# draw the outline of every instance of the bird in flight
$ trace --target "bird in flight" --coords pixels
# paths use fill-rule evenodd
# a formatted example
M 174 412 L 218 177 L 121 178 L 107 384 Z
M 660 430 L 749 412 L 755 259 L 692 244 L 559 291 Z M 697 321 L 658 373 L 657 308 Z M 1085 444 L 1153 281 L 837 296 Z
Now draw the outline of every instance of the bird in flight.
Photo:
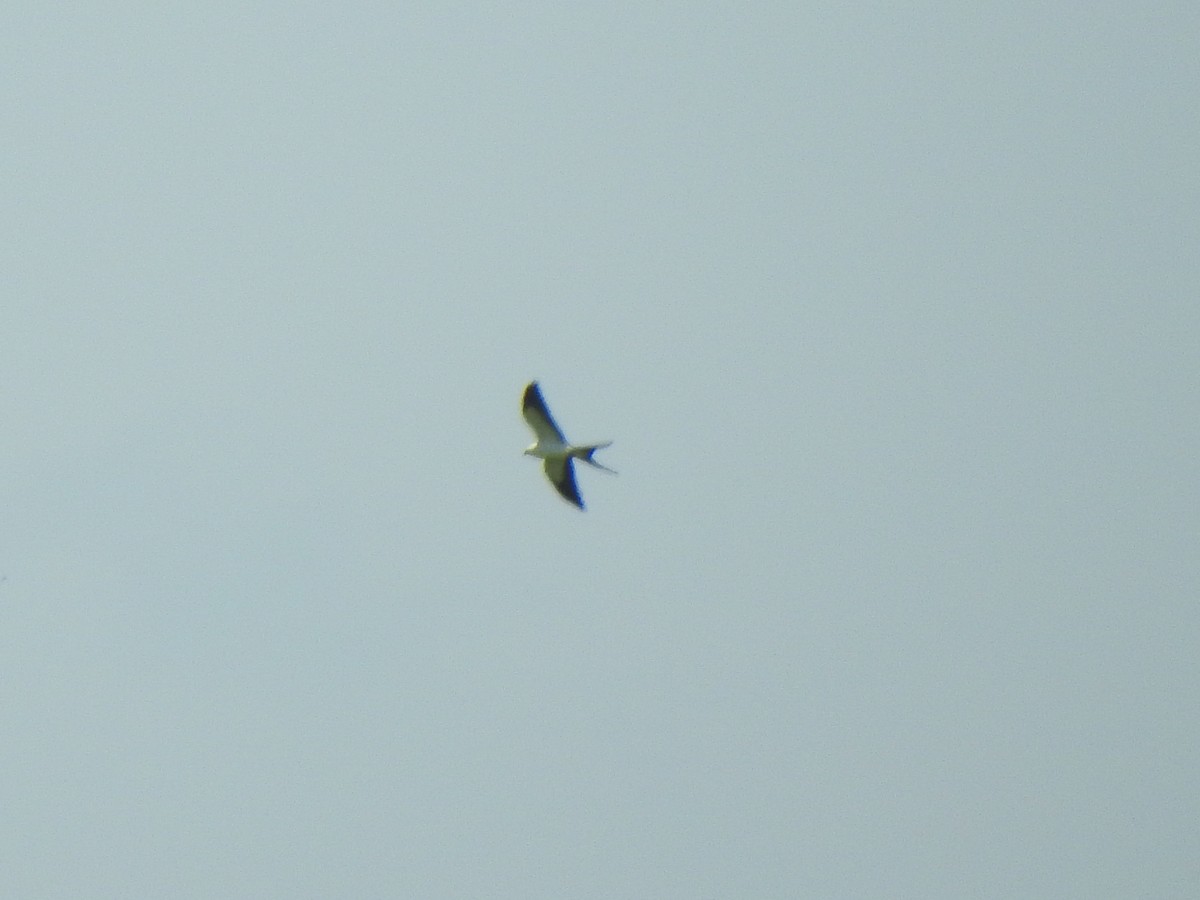
M 615 474 L 614 470 L 602 465 L 593 459 L 593 455 L 597 450 L 611 445 L 611 441 L 588 445 L 571 445 L 556 424 L 542 396 L 538 385 L 535 380 L 526 387 L 523 397 L 523 416 L 538 439 L 523 453 L 542 459 L 545 474 L 562 497 L 583 511 L 584 505 L 576 484 L 572 459 L 578 459 L 592 466 Z

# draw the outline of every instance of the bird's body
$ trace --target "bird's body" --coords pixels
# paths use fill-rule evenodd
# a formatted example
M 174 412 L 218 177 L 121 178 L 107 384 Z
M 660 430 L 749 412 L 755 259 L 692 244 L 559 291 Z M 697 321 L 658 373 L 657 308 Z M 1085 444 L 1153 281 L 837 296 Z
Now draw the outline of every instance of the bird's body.
M 568 442 L 551 415 L 535 380 L 526 387 L 523 398 L 523 415 L 538 440 L 525 450 L 525 454 L 542 459 L 545 474 L 563 498 L 582 510 L 584 505 L 576 485 L 572 460 L 578 459 L 596 468 L 612 471 L 594 460 L 593 455 L 597 450 L 610 445 L 611 441 L 588 445 L 574 445 Z

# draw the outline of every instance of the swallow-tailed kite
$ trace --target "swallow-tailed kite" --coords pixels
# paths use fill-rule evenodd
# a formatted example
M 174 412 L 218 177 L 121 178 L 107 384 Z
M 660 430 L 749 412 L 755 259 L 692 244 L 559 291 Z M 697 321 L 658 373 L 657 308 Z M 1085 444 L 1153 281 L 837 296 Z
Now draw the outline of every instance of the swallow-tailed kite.
M 611 472 L 615 471 L 593 460 L 593 455 L 597 450 L 609 446 L 611 441 L 590 445 L 571 445 L 555 423 L 535 380 L 526 387 L 523 398 L 523 415 L 538 440 L 523 452 L 543 460 L 545 474 L 563 498 L 583 510 L 584 505 L 576 485 L 572 460 L 578 459 L 594 467 Z

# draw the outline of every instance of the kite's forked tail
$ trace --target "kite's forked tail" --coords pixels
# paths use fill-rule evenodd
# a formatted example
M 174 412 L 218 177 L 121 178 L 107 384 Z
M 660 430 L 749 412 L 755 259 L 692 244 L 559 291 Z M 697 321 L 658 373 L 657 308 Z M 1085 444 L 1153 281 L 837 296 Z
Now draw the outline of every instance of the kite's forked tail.
M 592 445 L 581 445 L 572 448 L 572 457 L 576 458 L 596 468 L 609 472 L 613 474 L 617 474 L 616 470 L 603 465 L 595 460 L 593 456 L 596 451 L 607 447 L 611 445 L 613 441 L 608 441 Z

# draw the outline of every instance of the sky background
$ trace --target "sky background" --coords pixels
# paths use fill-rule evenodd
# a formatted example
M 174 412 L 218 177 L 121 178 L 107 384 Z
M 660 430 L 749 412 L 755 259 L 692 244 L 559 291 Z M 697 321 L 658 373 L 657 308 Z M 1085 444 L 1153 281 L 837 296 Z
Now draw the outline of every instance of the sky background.
M 443 3 L 9 4 L 0 33 L 0 896 L 15 897 L 1195 898 L 1200 882 L 1200 115 L 1200 9 L 1193 3 L 1016 3 L 961 4 Z M 621 474 L 579 473 L 586 514 L 561 501 L 529 458 L 519 396 L 535 377 L 569 438 L 615 441 L 601 456 Z

